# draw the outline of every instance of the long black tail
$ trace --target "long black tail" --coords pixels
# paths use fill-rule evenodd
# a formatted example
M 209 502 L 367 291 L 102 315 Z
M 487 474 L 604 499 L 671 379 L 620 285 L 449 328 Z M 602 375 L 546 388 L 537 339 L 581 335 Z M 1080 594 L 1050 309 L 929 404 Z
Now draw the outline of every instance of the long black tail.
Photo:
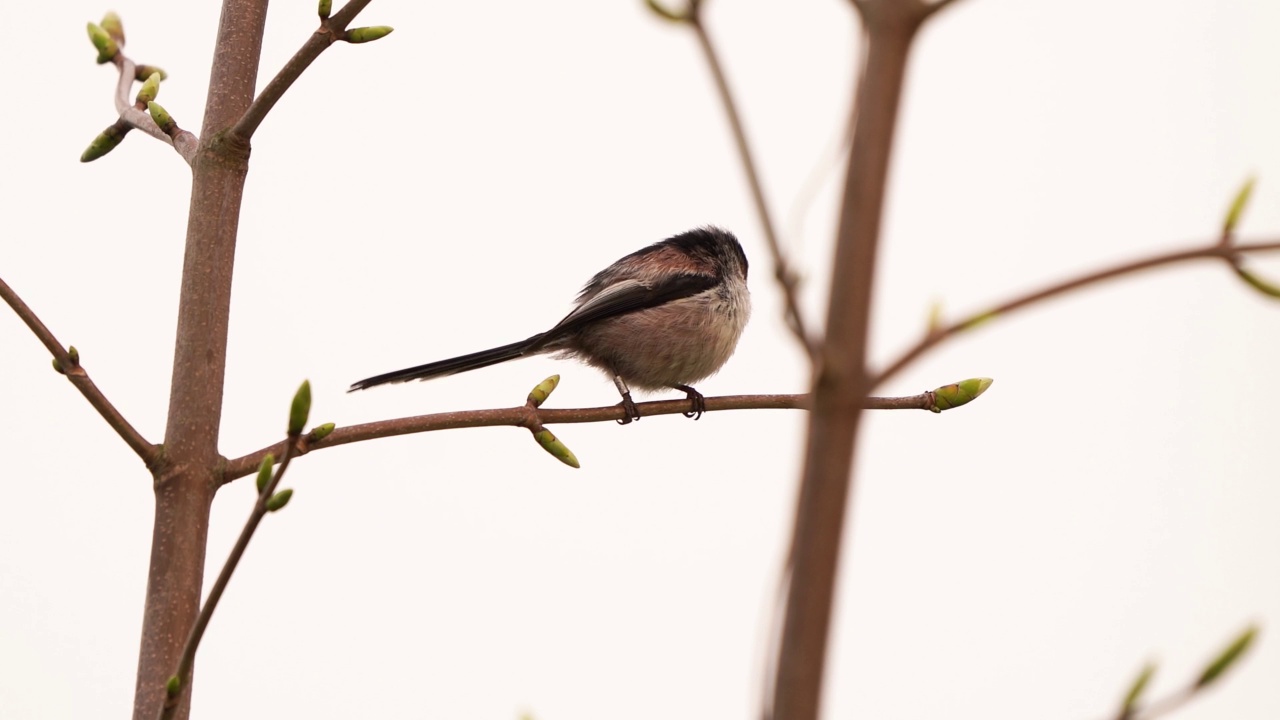
M 519 342 L 453 358 L 391 372 L 364 379 L 352 384 L 347 392 L 365 389 L 379 385 L 417 380 L 423 380 L 455 374 L 485 367 L 521 357 L 530 351 L 538 349 L 544 335 L 540 334 Z

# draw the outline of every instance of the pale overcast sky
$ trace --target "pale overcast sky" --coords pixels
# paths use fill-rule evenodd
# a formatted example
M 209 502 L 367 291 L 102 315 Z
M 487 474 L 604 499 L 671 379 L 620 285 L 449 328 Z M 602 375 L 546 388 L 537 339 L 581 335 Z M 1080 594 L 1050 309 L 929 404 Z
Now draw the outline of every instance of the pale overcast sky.
M 1270 407 L 1280 366 L 1280 305 L 1247 289 L 1219 264 L 1186 265 L 1088 291 L 982 327 L 925 358 L 881 392 L 905 395 L 974 375 L 996 379 L 980 402 L 952 413 L 876 412 L 865 427 L 828 672 L 827 718 L 1105 718 L 1145 660 L 1160 660 L 1153 695 L 1170 693 L 1248 622 L 1262 624 L 1260 644 L 1234 675 L 1178 718 L 1280 716 L 1280 580 L 1273 555 L 1280 544 L 1279 420 Z M 700 389 L 709 394 L 803 391 L 807 378 L 784 326 L 765 248 L 714 89 L 691 34 L 651 17 L 640 0 L 554 2 L 373 2 L 358 23 L 395 26 L 385 41 L 329 49 L 269 117 L 256 137 L 238 250 L 221 451 L 232 458 L 279 440 L 297 383 L 311 379 L 315 422 L 351 423 L 430 412 L 515 405 L 545 375 L 562 374 L 552 407 L 613 404 L 610 380 L 586 367 L 542 357 L 427 383 L 344 394 L 354 379 L 526 337 L 559 320 L 582 283 L 617 256 L 696 225 L 715 222 L 738 233 L 751 260 L 755 315 L 734 359 Z M 527 710 L 541 720 L 753 717 L 796 486 L 805 420 L 797 411 L 755 411 L 554 428 L 583 463 L 575 472 L 540 452 L 523 429 L 498 428 L 402 437 L 317 452 L 290 469 L 293 503 L 261 526 L 198 655 L 193 718 L 388 717 L 512 720 Z M 894 160 L 873 327 L 877 363 L 917 339 L 935 300 L 954 317 L 1077 272 L 1214 238 L 1231 195 L 1249 174 L 1260 180 L 1241 232 L 1248 239 L 1280 238 L 1280 5 L 1249 0 L 963 0 L 929 26 L 913 57 Z M 83 25 L 113 8 L 124 17 L 130 56 L 170 72 L 158 99 L 184 127 L 199 130 L 219 4 L 126 0 L 107 6 L 79 1 L 12 4 L 0 55 L 10 74 L 2 147 L 0 274 L 81 357 L 100 387 L 150 440 L 163 435 L 189 186 L 187 168 L 168 147 L 137 134 L 98 163 L 79 165 L 80 151 L 112 120 L 113 69 L 95 66 Z M 151 480 L 130 451 L 61 376 L 27 329 L 5 308 L 0 325 L 0 714 L 7 718 L 124 717 L 131 709 L 151 527 Z M 771 199 L 806 277 L 808 314 L 821 318 L 838 181 L 829 173 L 814 202 L 796 209 L 803 188 L 836 144 L 849 102 L 859 34 L 846 1 L 714 1 L 708 19 L 741 104 Z M 314 2 L 272 4 L 260 85 L 315 29 Z M 253 487 L 243 480 L 218 495 L 208 553 L 213 577 L 250 509 Z M 1255 266 L 1280 278 L 1277 258 Z

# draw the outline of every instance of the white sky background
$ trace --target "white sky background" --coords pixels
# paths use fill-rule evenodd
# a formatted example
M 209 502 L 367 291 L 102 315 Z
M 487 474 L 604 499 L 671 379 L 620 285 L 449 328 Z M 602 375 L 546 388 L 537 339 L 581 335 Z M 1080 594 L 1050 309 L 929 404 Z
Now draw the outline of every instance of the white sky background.
M 1161 660 L 1154 695 L 1171 692 L 1250 620 L 1264 625 L 1260 644 L 1236 674 L 1178 716 L 1262 718 L 1280 714 L 1279 490 L 1275 460 L 1280 424 L 1271 408 L 1280 360 L 1280 307 L 1250 291 L 1216 263 L 1170 269 L 1088 291 L 994 323 L 932 354 L 882 391 L 902 395 L 974 375 L 997 380 L 981 402 L 953 413 L 873 413 L 864 435 L 828 675 L 827 717 L 1093 719 L 1109 715 L 1144 660 Z M 691 34 L 650 18 L 641 1 L 373 3 L 357 24 L 392 24 L 395 34 L 370 46 L 334 46 L 307 72 L 258 132 L 241 224 L 221 449 L 233 458 L 281 438 L 291 393 L 307 377 L 315 391 L 313 421 L 345 424 L 428 412 L 516 405 L 543 376 L 562 374 L 553 407 L 608 405 L 617 399 L 608 378 L 579 365 L 538 358 L 434 382 L 345 395 L 355 379 L 525 337 L 557 321 L 584 280 L 622 254 L 703 222 L 738 232 L 753 263 L 754 318 L 732 362 L 700 388 L 709 394 L 802 391 L 807 378 L 782 322 L 778 294 L 723 115 Z M 555 428 L 584 464 L 574 472 L 541 453 L 524 430 L 501 428 L 411 436 L 316 452 L 291 467 L 292 505 L 262 524 L 199 654 L 194 717 L 362 717 L 598 719 L 751 717 L 758 705 L 763 650 L 793 503 L 804 427 L 801 413 L 758 411 Z M 955 316 L 1090 268 L 1211 239 L 1231 195 L 1249 173 L 1261 177 L 1243 234 L 1269 240 L 1280 234 L 1280 5 L 1247 0 L 1199 2 L 964 0 L 929 26 L 913 58 L 894 162 L 876 298 L 874 357 L 883 362 L 916 339 L 935 298 Z M 96 66 L 82 27 L 109 7 L 80 2 L 13 4 L 0 54 L 12 80 L 3 109 L 0 274 L 82 358 L 93 379 L 150 440 L 163 436 L 189 184 L 187 168 L 169 148 L 136 133 L 104 160 L 82 167 L 78 154 L 112 119 L 113 71 Z M 50 364 L 46 352 L 7 308 L 0 321 L 0 714 L 14 718 L 125 717 L 131 705 L 151 528 L 151 483 L 135 457 Z M 779 219 L 787 219 L 807 178 L 832 148 L 848 107 L 857 37 L 852 10 L 842 2 L 719 2 L 709 12 Z M 119 2 L 133 58 L 170 71 L 159 99 L 185 128 L 199 130 L 218 3 Z M 808 275 L 809 317 L 821 319 L 837 182 L 832 176 L 806 218 L 796 256 Z M 314 2 L 273 4 L 259 84 L 264 84 L 315 27 Z M 253 484 L 242 479 L 217 497 L 208 574 L 215 575 L 250 509 Z

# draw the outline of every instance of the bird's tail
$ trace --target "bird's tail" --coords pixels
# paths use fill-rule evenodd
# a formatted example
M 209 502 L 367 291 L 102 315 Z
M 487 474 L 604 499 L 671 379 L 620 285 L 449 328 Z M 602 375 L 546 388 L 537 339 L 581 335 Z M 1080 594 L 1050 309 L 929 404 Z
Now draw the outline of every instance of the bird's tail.
M 457 357 L 391 372 L 357 381 L 350 386 L 348 392 L 365 389 L 379 385 L 417 380 L 423 380 L 455 374 L 485 367 L 521 357 L 532 351 L 538 350 L 544 335 L 537 335 L 522 341 Z

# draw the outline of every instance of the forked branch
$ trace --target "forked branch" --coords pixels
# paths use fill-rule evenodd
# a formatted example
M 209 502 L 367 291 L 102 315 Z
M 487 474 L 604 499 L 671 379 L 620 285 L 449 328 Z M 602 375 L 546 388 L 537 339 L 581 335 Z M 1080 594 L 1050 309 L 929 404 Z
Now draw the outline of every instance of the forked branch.
M 351 0 L 336 14 L 329 16 L 322 3 L 321 25 L 281 69 L 254 100 L 248 109 L 231 130 L 231 134 L 246 142 L 250 139 L 270 111 L 291 86 L 323 51 L 336 42 L 348 40 L 346 33 L 348 24 L 373 0 Z
M 1187 250 L 1174 251 L 1145 258 L 1087 273 L 1001 303 L 987 311 L 978 313 L 945 326 L 933 329 L 879 373 L 872 375 L 871 388 L 882 385 L 924 354 L 945 341 L 986 322 L 1034 305 L 1057 296 L 1086 287 L 1158 267 L 1196 260 L 1217 258 L 1224 260 L 1240 273 L 1238 257 L 1250 253 L 1280 250 L 1280 241 L 1239 244 L 1228 244 L 1216 239 L 1210 244 Z

